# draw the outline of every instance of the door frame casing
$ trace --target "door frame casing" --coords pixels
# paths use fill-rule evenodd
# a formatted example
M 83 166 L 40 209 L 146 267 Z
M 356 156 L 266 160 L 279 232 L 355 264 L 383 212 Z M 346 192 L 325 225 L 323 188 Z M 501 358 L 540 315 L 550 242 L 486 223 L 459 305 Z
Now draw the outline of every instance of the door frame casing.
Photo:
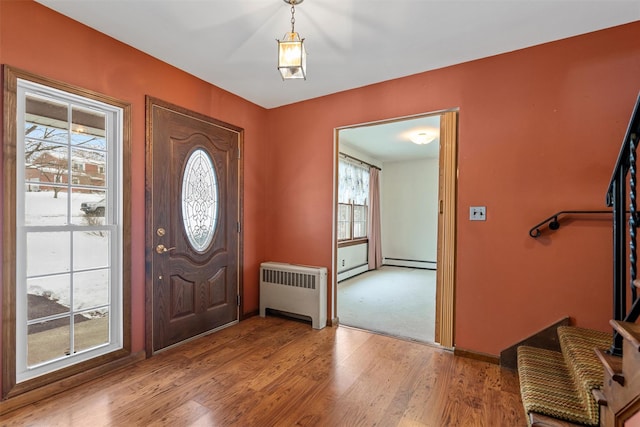
M 458 133 L 458 108 L 443 110 L 390 119 L 339 127 L 334 129 L 334 167 L 333 172 L 334 186 L 333 190 L 334 194 L 333 201 L 332 272 L 331 303 L 329 317 L 333 325 L 339 324 L 337 313 L 337 233 L 338 183 L 339 131 L 345 129 L 383 124 L 430 116 L 440 116 L 440 137 L 441 145 L 439 155 L 438 208 L 438 225 L 436 295 L 435 340 L 440 346 L 450 349 L 454 348 L 455 290 L 456 250 L 457 186 L 457 176 L 458 160 L 457 155 Z
M 457 214 L 458 142 L 458 109 L 441 112 L 440 130 L 439 187 L 437 262 L 436 297 L 435 339 L 441 346 L 452 349 L 455 343 L 454 339 L 456 267 L 456 253 L 457 243 L 456 226 Z
M 237 281 L 236 288 L 240 300 L 237 308 L 238 312 L 238 321 L 244 319 L 243 276 L 243 248 L 244 244 L 243 233 L 243 205 L 244 195 L 243 190 L 244 160 L 243 156 L 244 150 L 244 129 L 148 95 L 145 98 L 145 198 L 145 322 L 145 349 L 147 357 L 151 357 L 155 353 L 162 351 L 198 337 L 212 333 L 229 325 L 213 329 L 181 342 L 154 352 L 153 347 L 153 274 L 153 267 L 152 263 L 154 239 L 153 208 L 153 147 L 152 106 L 158 106 L 213 125 L 225 128 L 238 133 L 238 186 L 237 190 L 238 204 L 237 220 L 239 224 L 237 255 Z

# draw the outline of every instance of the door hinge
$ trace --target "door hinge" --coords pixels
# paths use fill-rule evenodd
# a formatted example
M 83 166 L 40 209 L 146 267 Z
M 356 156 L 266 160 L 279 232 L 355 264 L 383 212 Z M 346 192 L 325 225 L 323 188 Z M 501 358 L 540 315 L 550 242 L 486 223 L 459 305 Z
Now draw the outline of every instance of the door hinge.
M 237 222 L 237 233 L 241 233 L 241 226 L 240 222 Z
M 240 307 L 241 305 L 241 296 L 239 295 L 237 295 L 237 306 Z
M 241 152 L 239 148 L 238 147 L 237 154 L 237 159 L 240 159 L 241 157 Z

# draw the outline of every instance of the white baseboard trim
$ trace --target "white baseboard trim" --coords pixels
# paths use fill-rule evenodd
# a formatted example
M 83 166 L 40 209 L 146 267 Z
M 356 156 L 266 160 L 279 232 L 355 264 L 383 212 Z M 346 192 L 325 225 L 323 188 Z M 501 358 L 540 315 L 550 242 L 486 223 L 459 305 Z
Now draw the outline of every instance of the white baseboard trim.
M 368 271 L 368 264 L 363 264 L 363 265 L 352 268 L 342 272 L 338 272 L 337 277 L 337 281 L 339 282 Z
M 404 267 L 421 268 L 423 269 L 436 270 L 438 264 L 434 261 L 430 261 L 412 260 L 393 258 L 389 258 L 385 257 L 383 260 L 383 265 Z

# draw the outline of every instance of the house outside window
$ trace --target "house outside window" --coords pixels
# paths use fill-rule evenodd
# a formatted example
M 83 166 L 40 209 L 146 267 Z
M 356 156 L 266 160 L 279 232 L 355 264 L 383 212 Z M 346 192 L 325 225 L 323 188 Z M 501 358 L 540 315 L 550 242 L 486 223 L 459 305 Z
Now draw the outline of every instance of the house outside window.
M 122 260 L 123 230 L 122 171 L 123 109 L 99 101 L 19 79 L 17 91 L 17 116 L 18 120 L 17 155 L 16 240 L 17 251 L 16 262 L 16 333 L 15 374 L 17 383 L 25 382 L 89 360 L 103 358 L 122 349 L 124 336 Z M 101 201 L 105 204 L 101 215 L 91 215 L 83 207 Z M 74 131 L 76 123 L 88 122 L 96 123 L 91 133 Z M 96 171 L 93 175 L 86 172 L 90 161 Z M 97 173 L 98 167 L 102 167 L 102 174 Z

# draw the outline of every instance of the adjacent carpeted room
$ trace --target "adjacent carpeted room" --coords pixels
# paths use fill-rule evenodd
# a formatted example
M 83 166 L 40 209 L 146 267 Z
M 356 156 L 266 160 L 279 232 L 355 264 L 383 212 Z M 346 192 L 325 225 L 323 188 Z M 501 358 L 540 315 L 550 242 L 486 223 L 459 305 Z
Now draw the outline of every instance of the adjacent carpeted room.
M 430 343 L 434 343 L 435 318 L 436 271 L 402 267 L 384 266 L 377 270 L 373 270 L 343 281 L 338 284 L 337 310 L 340 324 L 389 335 Z

